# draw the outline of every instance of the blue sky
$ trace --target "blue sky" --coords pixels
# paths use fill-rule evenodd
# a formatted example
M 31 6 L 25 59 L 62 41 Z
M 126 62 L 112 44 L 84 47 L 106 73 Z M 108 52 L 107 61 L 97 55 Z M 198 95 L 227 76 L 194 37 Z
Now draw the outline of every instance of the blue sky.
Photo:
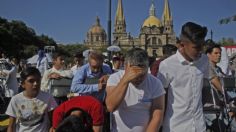
M 101 23 L 105 30 L 107 30 L 108 6 L 108 0 L 0 0 L 0 16 L 10 20 L 20 20 L 26 23 L 30 27 L 34 29 L 38 35 L 43 34 L 47 35 L 55 40 L 59 43 L 82 43 L 86 38 L 86 34 L 89 29 L 95 22 L 96 16 L 99 16 Z M 236 21 L 226 25 L 218 25 L 218 20 L 226 17 L 236 15 L 236 0 L 169 0 L 169 2 L 174 22 L 174 30 L 177 36 L 179 35 L 181 27 L 186 21 L 192 21 L 208 27 L 209 30 L 213 30 L 213 39 L 217 41 L 224 37 L 230 37 L 236 39 Z M 127 27 L 127 32 L 130 32 L 132 36 L 139 36 L 140 28 L 144 21 L 149 16 L 149 9 L 151 4 L 151 0 L 123 0 L 124 11 Z M 164 4 L 164 0 L 154 0 L 154 5 L 155 3 L 157 17 L 161 20 Z M 117 0 L 112 0 L 112 26 L 113 28 L 116 8 Z M 207 37 L 210 38 L 210 32 Z

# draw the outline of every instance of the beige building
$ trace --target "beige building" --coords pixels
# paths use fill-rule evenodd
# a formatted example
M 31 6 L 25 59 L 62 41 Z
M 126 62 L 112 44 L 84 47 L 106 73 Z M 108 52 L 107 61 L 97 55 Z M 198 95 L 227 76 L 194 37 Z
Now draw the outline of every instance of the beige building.
M 134 47 L 139 47 L 144 49 L 148 51 L 149 56 L 162 56 L 162 46 L 168 43 L 169 44 L 176 44 L 176 37 L 175 33 L 173 29 L 173 21 L 169 5 L 168 0 L 165 0 L 163 15 L 161 20 L 156 16 L 156 12 L 153 0 L 152 2 L 149 11 L 149 15 L 144 21 L 141 25 L 143 25 L 141 27 L 139 36 L 135 37 L 127 33 L 126 28 L 126 23 L 124 14 L 123 9 L 122 0 L 118 0 L 117 8 L 116 13 L 114 24 L 113 41 L 112 43 L 119 46 L 123 49 L 128 49 Z M 87 39 L 85 43 L 87 45 L 92 48 L 98 47 L 106 45 L 107 47 L 106 35 L 105 31 L 101 26 L 99 22 L 99 19 L 97 18 L 96 24 L 92 26 L 87 34 Z M 99 26 L 99 30 L 94 30 L 95 26 L 97 29 Z
M 85 42 L 83 43 L 91 49 L 97 49 L 101 47 L 107 47 L 107 37 L 106 33 L 104 29 L 100 24 L 100 20 L 98 16 L 96 17 L 96 21 L 94 25 L 92 25 L 92 26 L 87 33 L 87 36 Z

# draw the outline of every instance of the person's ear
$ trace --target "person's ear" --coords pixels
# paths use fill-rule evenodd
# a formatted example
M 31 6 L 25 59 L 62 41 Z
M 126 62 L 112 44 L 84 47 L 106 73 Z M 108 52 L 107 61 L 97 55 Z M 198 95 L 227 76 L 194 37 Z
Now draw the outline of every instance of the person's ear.
M 20 87 L 24 89 L 25 82 L 22 82 L 20 85 Z
M 184 42 L 181 41 L 179 44 L 179 46 L 180 48 L 185 46 Z
M 207 53 L 208 59 L 210 57 L 210 53 Z

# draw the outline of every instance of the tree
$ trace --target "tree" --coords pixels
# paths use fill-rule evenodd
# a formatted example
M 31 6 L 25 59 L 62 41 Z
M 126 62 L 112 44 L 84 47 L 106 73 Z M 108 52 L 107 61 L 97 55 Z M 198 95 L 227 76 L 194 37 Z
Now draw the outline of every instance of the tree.
M 28 57 L 33 53 L 35 49 L 42 48 L 47 45 L 51 45 L 57 47 L 57 45 L 55 41 L 51 38 L 45 35 L 37 36 L 34 30 L 26 25 L 24 22 L 16 20 L 9 21 L 6 19 L 0 17 L 0 47 L 10 56 L 21 57 L 19 56 Z M 30 48 L 34 48 L 30 50 Z
M 225 38 L 223 37 L 218 43 L 223 46 L 234 45 L 235 45 L 235 42 L 233 38 Z
M 87 49 L 89 49 L 84 45 L 80 44 L 76 43 L 78 44 L 69 44 L 65 45 L 59 44 L 58 47 L 57 51 L 63 53 L 65 56 L 66 57 L 65 62 L 68 63 L 73 61 L 73 56 L 74 56 L 76 52 L 82 52 L 86 50 Z
M 225 18 L 219 20 L 219 24 L 227 24 L 231 22 L 236 21 L 236 15 L 233 15 L 233 16 Z

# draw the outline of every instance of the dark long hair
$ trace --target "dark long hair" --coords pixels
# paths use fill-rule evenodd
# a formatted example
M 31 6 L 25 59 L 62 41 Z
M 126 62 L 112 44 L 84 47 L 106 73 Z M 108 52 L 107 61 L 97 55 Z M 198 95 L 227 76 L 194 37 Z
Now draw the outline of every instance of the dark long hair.
M 56 130 L 56 132 L 93 132 L 93 127 L 92 129 L 93 124 L 92 123 L 92 119 L 90 115 L 86 112 L 80 108 L 74 108 L 70 110 L 64 115 L 64 121 L 60 123 Z M 76 110 L 78 110 L 82 112 L 81 116 L 70 115 L 71 111 L 72 112 Z

